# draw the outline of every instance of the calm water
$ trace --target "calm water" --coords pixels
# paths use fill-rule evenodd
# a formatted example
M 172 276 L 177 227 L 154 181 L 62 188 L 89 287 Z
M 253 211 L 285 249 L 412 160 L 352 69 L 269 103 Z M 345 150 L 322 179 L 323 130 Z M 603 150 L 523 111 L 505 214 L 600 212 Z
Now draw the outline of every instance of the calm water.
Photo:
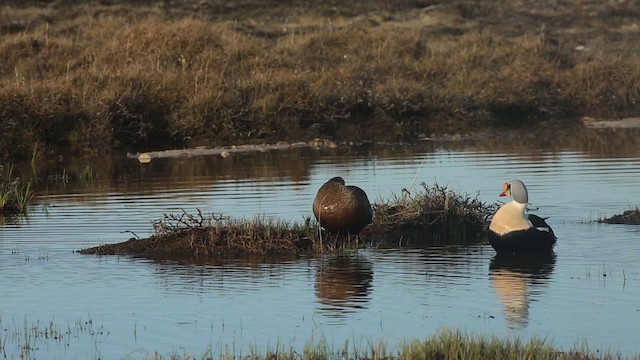
M 590 219 L 616 214 L 640 204 L 640 147 L 627 136 L 590 134 L 580 141 L 557 140 L 541 145 L 516 142 L 484 141 L 466 144 L 426 143 L 420 146 L 387 146 L 364 149 L 304 150 L 212 157 L 155 160 L 146 166 L 131 160 L 112 160 L 100 168 L 93 164 L 97 178 L 85 185 L 52 184 L 41 193 L 28 218 L 0 226 L 0 354 L 9 358 L 20 356 L 26 328 L 36 325 L 63 332 L 62 340 L 31 338 L 32 349 L 27 358 L 142 358 L 173 353 L 203 355 L 210 345 L 214 352 L 235 349 L 237 354 L 279 346 L 301 349 L 308 340 L 324 338 L 338 348 L 347 341 L 364 346 L 383 338 L 392 348 L 400 341 L 428 337 L 444 328 L 460 329 L 473 334 L 515 335 L 525 339 L 538 335 L 566 349 L 587 339 L 591 349 L 619 351 L 628 356 L 640 351 L 640 226 L 592 224 Z M 482 201 L 496 202 L 503 182 L 516 177 L 528 184 L 531 207 L 548 219 L 559 239 L 554 256 L 538 259 L 499 259 L 489 245 L 418 249 L 367 249 L 350 254 L 297 258 L 222 259 L 201 265 L 127 258 L 77 255 L 74 250 L 151 234 L 153 221 L 167 214 L 198 209 L 240 217 L 263 215 L 299 221 L 311 215 L 311 204 L 317 188 L 329 178 L 338 175 L 366 190 L 372 200 L 386 199 L 406 188 L 414 192 L 421 183 L 447 185 L 453 190 L 479 196 Z

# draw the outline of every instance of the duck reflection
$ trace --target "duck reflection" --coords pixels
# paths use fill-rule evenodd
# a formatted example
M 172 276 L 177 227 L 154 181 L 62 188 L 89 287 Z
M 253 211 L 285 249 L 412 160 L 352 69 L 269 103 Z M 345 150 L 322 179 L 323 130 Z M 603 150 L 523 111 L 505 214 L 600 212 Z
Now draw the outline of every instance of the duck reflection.
M 153 264 L 156 274 L 164 287 L 183 293 L 202 293 L 235 294 L 243 292 L 253 292 L 266 286 L 278 286 L 291 268 L 297 266 L 299 258 L 291 255 L 281 256 L 274 256 L 252 255 L 247 257 L 196 259 L 184 258 L 180 259 L 142 258 L 135 260 Z
M 337 317 L 341 317 L 358 309 L 364 308 L 370 297 L 370 292 L 373 276 L 372 264 L 366 257 L 355 254 L 342 254 L 322 260 L 317 271 L 315 283 L 315 293 L 319 303 L 322 305 L 319 309 L 330 316 Z
M 528 325 L 530 302 L 535 300 L 540 293 L 540 288 L 548 282 L 555 266 L 556 257 L 555 253 L 534 255 L 498 254 L 493 257 L 490 264 L 490 277 L 492 285 L 500 302 L 504 307 L 503 312 L 509 328 L 522 329 Z

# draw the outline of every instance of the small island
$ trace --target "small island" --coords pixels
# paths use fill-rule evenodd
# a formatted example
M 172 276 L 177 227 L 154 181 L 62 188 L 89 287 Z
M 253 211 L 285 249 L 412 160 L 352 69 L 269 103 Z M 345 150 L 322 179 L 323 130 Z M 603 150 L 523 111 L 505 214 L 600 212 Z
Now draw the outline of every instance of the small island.
M 637 205 L 636 208 L 625 211 L 621 214 L 617 214 L 607 218 L 601 218 L 596 221 L 600 223 L 615 224 L 640 225 L 640 209 Z
M 469 195 L 456 193 L 446 187 L 436 185 L 430 186 L 423 183 L 421 188 L 413 194 L 404 188 L 401 194 L 388 201 L 373 205 L 375 215 L 373 221 L 358 236 L 338 235 L 325 232 L 314 219 L 308 218 L 303 223 L 294 223 L 263 217 L 248 219 L 235 219 L 217 214 L 205 215 L 200 211 L 196 214 L 169 214 L 154 223 L 154 234 L 147 238 L 132 238 L 122 243 L 106 244 L 80 250 L 80 254 L 113 255 L 127 255 L 154 258 L 202 258 L 220 256 L 264 255 L 318 253 L 358 247 L 364 244 L 379 246 L 413 246 L 439 244 L 465 244 L 482 242 L 485 238 L 486 220 L 494 211 L 495 206 L 486 204 Z

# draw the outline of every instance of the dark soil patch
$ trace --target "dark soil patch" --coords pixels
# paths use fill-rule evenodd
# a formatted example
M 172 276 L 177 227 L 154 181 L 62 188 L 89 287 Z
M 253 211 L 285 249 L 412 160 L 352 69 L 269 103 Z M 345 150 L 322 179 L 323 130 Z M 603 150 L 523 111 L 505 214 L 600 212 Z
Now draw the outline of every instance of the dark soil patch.
M 84 254 L 109 255 L 129 255 L 150 258 L 169 258 L 174 259 L 224 256 L 236 256 L 258 254 L 294 254 L 306 252 L 310 252 L 313 247 L 311 239 L 300 234 L 289 233 L 286 237 L 260 240 L 254 239 L 249 243 L 240 237 L 228 242 L 224 236 L 220 236 L 218 229 L 211 227 L 201 227 L 203 228 L 185 229 L 169 233 L 153 235 L 145 239 L 132 238 L 125 242 L 113 244 L 106 244 L 86 249 L 80 250 L 79 253 Z

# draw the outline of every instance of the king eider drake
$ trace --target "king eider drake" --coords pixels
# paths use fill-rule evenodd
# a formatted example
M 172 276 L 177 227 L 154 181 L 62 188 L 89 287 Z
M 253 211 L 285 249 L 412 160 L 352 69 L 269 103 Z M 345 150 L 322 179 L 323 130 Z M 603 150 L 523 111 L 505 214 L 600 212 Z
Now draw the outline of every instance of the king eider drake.
M 489 226 L 488 238 L 490 243 L 496 252 L 501 253 L 547 253 L 552 251 L 557 239 L 553 231 L 543 218 L 532 214 L 525 214 L 528 201 L 528 192 L 523 182 L 519 180 L 513 180 L 504 184 L 503 191 L 499 196 L 508 196 L 512 197 L 512 201 L 502 205 L 494 215 Z
M 317 220 L 324 229 L 329 232 L 356 235 L 372 221 L 373 213 L 371 205 L 365 192 L 360 188 L 356 186 L 346 186 L 343 178 L 339 177 L 334 177 L 321 186 L 317 193 L 313 203 L 313 212 Z

